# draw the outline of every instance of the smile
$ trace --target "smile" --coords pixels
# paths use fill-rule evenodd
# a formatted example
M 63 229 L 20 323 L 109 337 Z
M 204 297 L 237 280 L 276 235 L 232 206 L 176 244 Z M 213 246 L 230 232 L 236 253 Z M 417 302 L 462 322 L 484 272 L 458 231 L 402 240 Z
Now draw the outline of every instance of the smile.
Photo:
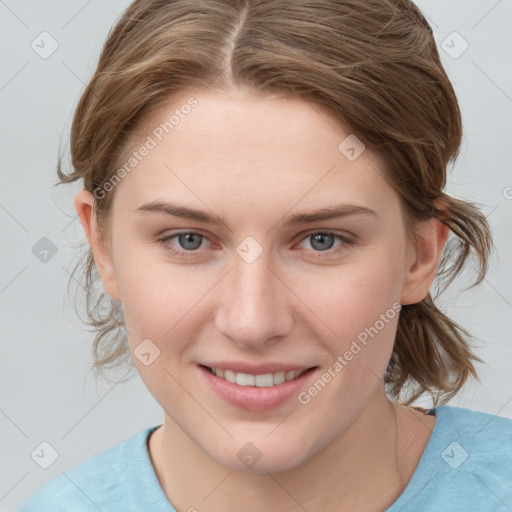
M 222 400 L 237 408 L 253 412 L 260 412 L 269 411 L 285 403 L 289 403 L 315 378 L 319 371 L 319 366 L 312 367 L 298 364 L 285 364 L 278 362 L 269 362 L 262 364 L 253 364 L 241 361 L 205 361 L 195 366 L 199 369 L 200 380 Z
M 207 367 L 212 374 L 234 384 L 241 386 L 270 387 L 282 384 L 294 380 L 307 371 L 308 370 L 303 370 L 279 371 L 272 373 L 259 374 L 255 375 L 246 373 L 236 372 L 232 370 Z

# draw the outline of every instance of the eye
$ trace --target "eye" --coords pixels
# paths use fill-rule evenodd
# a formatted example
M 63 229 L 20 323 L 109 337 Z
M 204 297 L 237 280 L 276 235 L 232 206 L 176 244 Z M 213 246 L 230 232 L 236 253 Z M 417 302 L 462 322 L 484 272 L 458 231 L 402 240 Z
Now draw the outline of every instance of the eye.
M 347 250 L 350 245 L 353 245 L 354 241 L 347 236 L 327 231 L 318 231 L 309 234 L 302 239 L 301 244 L 308 241 L 312 249 L 309 250 L 315 258 L 323 258 L 339 254 Z M 208 238 L 200 232 L 180 232 L 163 235 L 155 241 L 161 245 L 164 246 L 165 250 L 177 255 L 185 257 L 193 257 L 201 253 L 200 249 L 204 248 L 202 243 Z M 337 239 L 340 242 L 336 248 L 332 249 Z
M 309 234 L 303 239 L 302 243 L 308 241 L 313 249 L 314 257 L 326 257 L 341 253 L 347 249 L 350 244 L 351 246 L 354 242 L 346 236 L 326 231 L 319 231 Z M 341 243 L 333 250 L 331 250 L 337 238 Z M 325 256 L 321 253 L 326 253 Z
M 305 240 L 311 241 L 311 244 L 314 249 L 322 251 L 331 249 L 334 243 L 335 235 L 331 233 L 318 232 L 313 234 L 309 235 Z
M 182 256 L 188 257 L 190 253 L 199 252 L 198 249 L 200 249 L 203 241 L 206 238 L 203 234 L 195 232 L 180 232 L 182 233 L 177 233 L 165 235 L 157 239 L 157 242 L 163 246 L 172 253 Z M 169 243 L 174 239 L 176 239 L 176 244 Z
M 201 246 L 202 242 L 202 235 L 195 233 L 184 233 L 176 235 L 179 245 L 188 251 L 197 249 Z

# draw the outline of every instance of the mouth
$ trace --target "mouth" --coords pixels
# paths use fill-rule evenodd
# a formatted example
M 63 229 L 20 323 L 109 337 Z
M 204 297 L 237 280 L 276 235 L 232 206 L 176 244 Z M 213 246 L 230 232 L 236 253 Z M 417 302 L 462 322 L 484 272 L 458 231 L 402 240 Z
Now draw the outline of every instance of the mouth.
M 296 398 L 302 389 L 308 386 L 315 376 L 319 367 L 305 367 L 277 364 L 254 366 L 241 363 L 211 363 L 211 365 L 200 364 L 196 365 L 202 378 L 201 380 L 213 393 L 232 406 L 252 412 L 262 412 L 269 411 L 291 401 Z
M 212 374 L 233 384 L 246 387 L 271 387 L 275 386 L 298 379 L 300 376 L 316 368 L 314 367 L 297 370 L 290 370 L 286 371 L 282 370 L 259 374 L 254 374 L 239 372 L 235 372 L 234 370 L 211 367 L 203 365 L 200 365 Z

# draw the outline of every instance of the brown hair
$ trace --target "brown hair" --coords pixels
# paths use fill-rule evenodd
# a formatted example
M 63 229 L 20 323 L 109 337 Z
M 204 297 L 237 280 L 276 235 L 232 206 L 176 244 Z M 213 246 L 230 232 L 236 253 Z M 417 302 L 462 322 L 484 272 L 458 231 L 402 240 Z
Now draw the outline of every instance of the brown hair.
M 418 8 L 410 0 L 172 0 L 136 0 L 129 6 L 108 35 L 96 70 L 80 100 L 72 124 L 71 141 L 72 172 L 64 174 L 60 157 L 58 166 L 59 184 L 84 179 L 84 188 L 94 193 L 113 177 L 145 118 L 173 94 L 188 87 L 224 89 L 243 87 L 262 93 L 281 93 L 302 97 L 330 111 L 386 164 L 386 177 L 400 196 L 410 222 L 437 216 L 454 234 L 445 248 L 437 278 L 447 286 L 464 267 L 471 253 L 477 257 L 479 268 L 474 284 L 483 280 L 492 243 L 487 220 L 476 206 L 444 194 L 447 165 L 456 159 L 461 144 L 462 124 L 456 95 L 442 66 L 431 29 Z M 448 401 L 461 387 L 469 376 L 477 376 L 472 362 L 479 359 L 470 349 L 468 333 L 437 308 L 430 293 L 422 302 L 402 307 L 393 353 L 385 376 L 388 392 L 397 399 L 407 390 L 404 403 L 410 403 L 427 390 L 436 404 Z M 83 268 L 88 322 L 96 332 L 93 349 L 95 370 L 118 365 L 123 358 L 131 361 L 120 305 L 94 286 L 98 276 L 90 248 L 74 269 Z M 107 219 L 114 191 L 96 198 L 95 209 L 99 224 L 108 231 Z

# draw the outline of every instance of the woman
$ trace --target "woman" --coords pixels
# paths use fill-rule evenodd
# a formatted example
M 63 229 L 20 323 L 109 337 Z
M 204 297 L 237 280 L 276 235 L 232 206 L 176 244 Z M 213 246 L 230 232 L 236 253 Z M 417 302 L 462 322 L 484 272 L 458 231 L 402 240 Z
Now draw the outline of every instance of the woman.
M 74 202 L 90 246 L 84 274 L 91 322 L 98 330 L 94 346 L 97 368 L 112 366 L 130 356 L 143 381 L 164 411 L 164 424 L 144 431 L 78 466 L 37 491 L 19 510 L 201 510 L 293 511 L 506 510 L 512 508 L 511 420 L 444 405 L 476 371 L 467 332 L 439 310 L 429 291 L 436 277 L 448 285 L 474 254 L 479 264 L 478 283 L 484 278 L 492 242 L 487 222 L 476 206 L 445 194 L 446 166 L 457 157 L 461 140 L 461 118 L 454 91 L 440 61 L 429 25 L 410 0 L 289 1 L 215 0 L 206 2 L 145 0 L 132 2 L 107 38 L 98 67 L 76 108 L 71 137 L 72 170 L 66 174 L 59 165 L 60 183 L 85 180 Z M 410 405 L 425 392 L 432 396 L 434 408 L 425 410 Z M 103 305 L 91 294 L 96 270 L 105 292 Z

